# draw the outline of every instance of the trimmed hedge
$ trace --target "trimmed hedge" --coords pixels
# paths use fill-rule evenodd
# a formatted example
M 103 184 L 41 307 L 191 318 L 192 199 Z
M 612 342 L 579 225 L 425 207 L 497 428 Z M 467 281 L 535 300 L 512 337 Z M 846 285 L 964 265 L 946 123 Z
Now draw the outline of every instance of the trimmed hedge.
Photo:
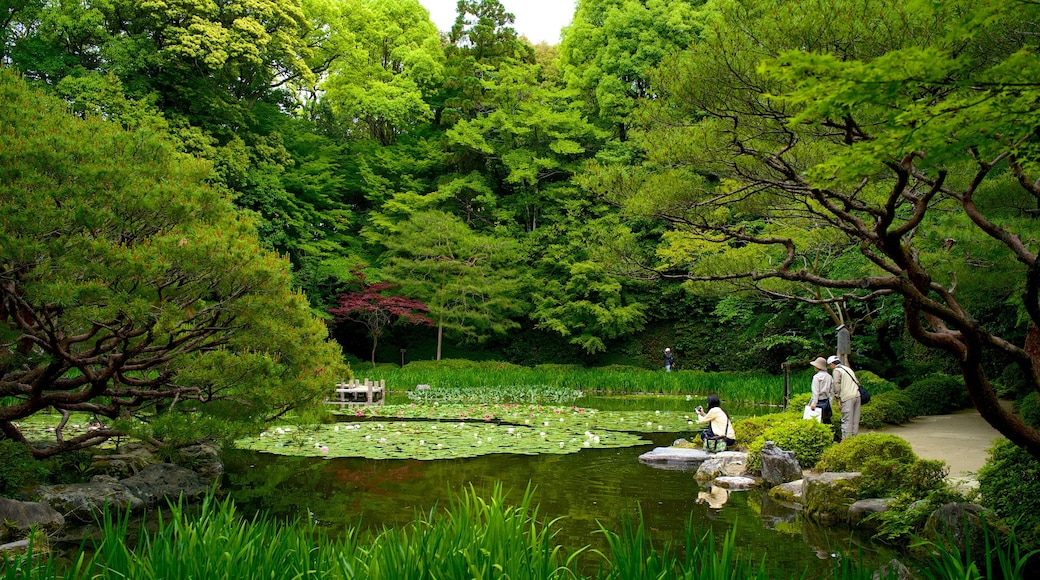
M 965 408 L 971 404 L 962 377 L 937 373 L 914 382 L 903 391 L 913 399 L 916 415 L 936 415 L 945 414 Z

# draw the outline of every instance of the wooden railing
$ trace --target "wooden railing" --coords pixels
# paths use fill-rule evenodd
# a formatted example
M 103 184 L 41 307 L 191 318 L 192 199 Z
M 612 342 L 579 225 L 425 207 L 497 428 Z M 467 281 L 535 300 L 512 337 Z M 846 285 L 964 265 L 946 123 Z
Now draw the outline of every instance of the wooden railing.
M 330 405 L 337 405 L 341 408 L 352 406 L 359 406 L 380 405 L 384 404 L 385 388 L 385 380 L 373 381 L 366 378 L 362 381 L 354 379 L 348 382 L 337 383 L 334 396 L 325 402 Z

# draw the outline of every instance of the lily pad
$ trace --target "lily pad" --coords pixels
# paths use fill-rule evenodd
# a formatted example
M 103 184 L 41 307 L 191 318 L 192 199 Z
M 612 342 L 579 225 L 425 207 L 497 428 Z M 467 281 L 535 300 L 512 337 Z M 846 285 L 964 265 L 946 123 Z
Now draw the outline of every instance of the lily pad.
M 636 434 L 604 430 L 574 430 L 573 425 L 559 422 L 535 426 L 469 421 L 370 421 L 332 425 L 321 425 L 310 428 L 277 427 L 263 432 L 260 436 L 238 441 L 240 447 L 274 454 L 329 457 L 360 457 L 374 459 L 414 459 L 427 460 L 472 457 L 494 453 L 539 454 L 544 453 L 564 454 L 577 452 L 583 449 L 628 447 L 647 443 Z
M 695 430 L 695 419 L 686 413 L 675 411 L 600 411 L 593 409 L 573 406 L 567 407 L 530 404 L 493 404 L 475 405 L 453 404 L 437 404 L 427 405 L 408 404 L 365 407 L 337 414 L 359 418 L 418 419 L 478 420 L 536 427 L 543 427 L 559 423 L 583 431 L 589 429 L 635 432 L 673 432 Z

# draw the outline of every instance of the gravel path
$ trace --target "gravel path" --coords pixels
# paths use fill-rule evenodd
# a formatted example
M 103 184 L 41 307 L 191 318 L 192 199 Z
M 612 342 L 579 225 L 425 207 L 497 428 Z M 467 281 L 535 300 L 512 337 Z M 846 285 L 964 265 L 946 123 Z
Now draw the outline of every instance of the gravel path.
M 947 462 L 950 467 L 950 477 L 957 480 L 973 480 L 977 471 L 983 466 L 988 457 L 988 452 L 994 441 L 1003 437 L 981 417 L 975 409 L 960 411 L 947 415 L 917 417 L 907 424 L 896 426 L 887 426 L 876 431 L 899 436 L 907 440 L 919 457 L 926 459 L 939 459 Z

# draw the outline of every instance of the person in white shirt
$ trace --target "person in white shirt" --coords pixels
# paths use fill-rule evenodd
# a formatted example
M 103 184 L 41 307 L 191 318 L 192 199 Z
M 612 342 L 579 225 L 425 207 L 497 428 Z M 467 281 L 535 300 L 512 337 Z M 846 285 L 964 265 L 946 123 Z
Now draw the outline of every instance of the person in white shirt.
M 708 423 L 708 428 L 703 430 L 702 435 L 702 439 L 707 437 L 724 436 L 726 441 L 727 446 L 731 445 L 735 443 L 735 431 L 728 415 L 721 409 L 719 397 L 714 394 L 707 396 L 706 403 L 708 408 L 706 413 L 702 407 L 698 406 L 695 410 L 698 416 L 697 423 Z
M 830 425 L 832 418 L 832 410 L 830 402 L 831 394 L 832 390 L 833 378 L 829 371 L 826 359 L 822 357 L 819 357 L 810 363 L 817 371 L 812 378 L 811 388 L 812 396 L 809 405 L 811 410 L 821 409 L 820 419 L 823 424 Z
M 837 405 L 842 417 L 842 441 L 858 434 L 861 406 L 861 402 L 859 390 L 859 383 L 853 371 L 842 364 L 840 358 L 836 355 L 831 355 L 827 361 L 828 365 L 832 370 L 832 402 Z

